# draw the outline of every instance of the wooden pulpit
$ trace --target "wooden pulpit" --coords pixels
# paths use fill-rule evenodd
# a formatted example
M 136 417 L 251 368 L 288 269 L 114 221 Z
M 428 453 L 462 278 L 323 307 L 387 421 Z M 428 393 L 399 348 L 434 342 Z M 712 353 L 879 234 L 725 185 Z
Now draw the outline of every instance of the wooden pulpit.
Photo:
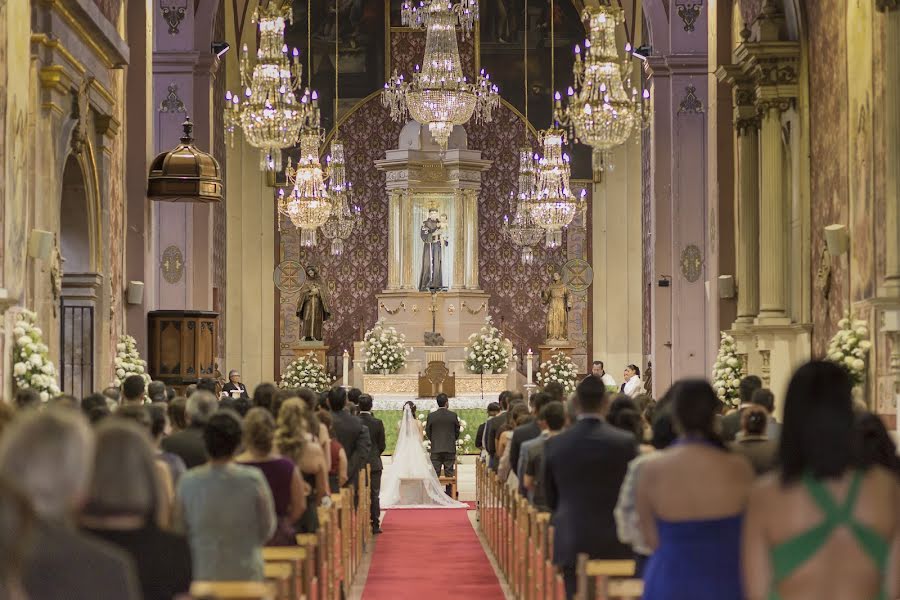
M 214 377 L 217 368 L 215 355 L 216 351 L 218 331 L 218 313 L 209 311 L 186 311 L 162 310 L 148 312 L 149 342 L 149 373 L 152 378 L 179 388 L 196 382 L 201 379 Z
M 441 361 L 430 361 L 424 373 L 419 373 L 419 391 L 418 396 L 422 398 L 435 398 L 439 393 L 443 393 L 450 397 L 455 397 L 455 375 L 450 373 L 445 363 Z

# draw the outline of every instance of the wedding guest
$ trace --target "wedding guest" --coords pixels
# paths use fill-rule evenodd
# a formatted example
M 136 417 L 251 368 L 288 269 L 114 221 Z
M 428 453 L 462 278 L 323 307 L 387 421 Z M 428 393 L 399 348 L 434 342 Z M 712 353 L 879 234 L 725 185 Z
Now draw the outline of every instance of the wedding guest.
M 0 436 L 7 427 L 16 417 L 16 412 L 11 405 L 5 402 L 0 402 Z
M 637 365 L 629 364 L 624 371 L 624 382 L 621 387 L 620 393 L 624 394 L 632 398 L 646 393 L 643 383 L 640 378 L 640 369 Z
M 747 458 L 753 467 L 756 474 L 760 475 L 771 470 L 775 467 L 777 458 L 777 442 L 767 435 L 768 417 L 766 410 L 762 406 L 754 405 L 745 409 L 742 414 L 742 430 L 736 441 L 729 443 L 729 449 Z
M 275 435 L 275 445 L 282 455 L 294 461 L 308 487 L 307 506 L 306 510 L 295 524 L 298 533 L 315 533 L 318 529 L 318 521 L 317 508 L 325 497 L 330 497 L 330 488 L 328 480 L 328 468 L 323 451 L 309 431 L 311 422 L 318 429 L 319 422 L 301 398 L 293 398 L 283 404 L 279 413 Z
M 108 406 L 115 406 L 119 404 L 120 395 L 120 389 L 117 387 L 113 387 L 111 386 L 104 389 L 102 393 L 108 400 Z
M 363 392 L 357 388 L 352 388 L 347 391 L 347 399 L 348 401 L 347 406 L 350 413 L 355 416 L 358 416 L 360 411 L 358 404 L 359 404 L 359 399 Z
M 613 391 L 618 389 L 615 379 L 610 374 L 605 372 L 603 361 L 597 360 L 591 364 L 591 372 L 589 376 L 593 376 L 601 379 L 607 391 Z
M 520 463 L 521 451 L 521 447 L 523 443 L 536 438 L 541 434 L 541 427 L 539 426 L 537 418 L 542 408 L 551 401 L 550 395 L 542 392 L 533 394 L 530 398 L 530 402 L 531 412 L 534 417 L 532 421 L 517 427 L 513 430 L 510 442 L 509 460 L 509 464 L 519 481 L 519 490 L 524 496 L 525 490 L 521 477 Z
M 369 430 L 372 445 L 369 456 L 370 476 L 370 513 L 372 529 L 374 534 L 381 534 L 380 519 L 380 505 L 379 498 L 383 466 L 381 455 L 386 451 L 386 439 L 384 425 L 382 421 L 374 416 L 372 412 L 374 402 L 372 396 L 368 394 L 361 394 L 358 399 L 359 416 L 363 423 Z
M 741 411 L 752 405 L 752 399 L 754 392 L 762 387 L 762 381 L 757 375 L 749 375 L 741 379 L 738 390 L 740 402 L 738 409 L 728 414 L 721 419 L 721 435 L 725 442 L 733 441 L 741 428 Z
M 47 401 L 46 406 L 48 407 L 78 410 L 80 409 L 80 401 L 74 396 L 70 394 L 61 394 L 61 395 L 51 398 Z
M 228 376 L 229 381 L 223 386 L 222 391 L 230 396 L 235 396 L 235 394 L 241 398 L 248 399 L 250 398 L 246 387 L 241 381 L 241 374 L 236 370 L 230 370 Z
M 111 419 L 97 427 L 93 471 L 85 505 L 81 512 L 80 523 L 83 530 L 120 548 L 129 554 L 136 564 L 144 600 L 169 600 L 179 594 L 187 594 L 192 579 L 190 550 L 184 537 L 164 531 L 158 525 L 158 515 L 164 508 L 159 504 L 162 491 L 153 451 L 146 432 L 136 424 L 118 419 Z
M 765 410 L 767 419 L 766 435 L 775 442 L 779 439 L 781 431 L 781 425 L 776 419 L 774 415 L 775 408 L 774 395 L 768 388 L 761 388 L 754 391 L 751 397 L 751 404 L 760 407 Z
M 304 413 L 308 426 L 308 432 L 321 448 L 325 459 L 326 471 L 330 470 L 331 466 L 330 461 L 330 435 L 328 429 L 318 418 L 320 411 L 318 407 L 318 395 L 312 390 L 308 388 L 301 388 L 297 390 L 297 395 L 305 404 L 308 410 Z
M 521 451 L 521 460 L 523 464 L 520 470 L 522 482 L 522 486 L 526 491 L 528 500 L 541 511 L 549 511 L 545 484 L 544 455 L 546 441 L 562 431 L 566 420 L 564 403 L 556 401 L 549 401 L 542 405 L 537 421 L 542 432 L 537 438 L 524 442 Z
M 170 431 L 167 433 L 170 435 L 183 430 L 187 427 L 186 410 L 187 398 L 184 396 L 176 396 L 173 400 L 168 403 L 167 414 L 168 415 Z
M 860 457 L 852 405 L 851 383 L 847 371 L 835 363 L 814 361 L 799 367 L 790 381 L 785 398 L 783 425 L 779 448 L 780 471 L 759 479 L 752 491 L 743 534 L 743 569 L 746 597 L 752 600 L 775 598 L 782 600 L 813 598 L 900 598 L 900 559 L 895 551 L 900 547 L 900 484 L 893 473 Z
M 264 580 L 262 547 L 271 537 L 275 530 L 276 520 L 273 498 L 265 478 L 259 469 L 234 463 L 233 459 L 242 439 L 241 423 L 237 415 L 229 411 L 220 411 L 209 418 L 202 432 L 209 462 L 195 469 L 191 469 L 182 477 L 178 487 L 177 522 L 180 530 L 185 532 L 190 543 L 195 579 L 209 581 Z
M 644 421 L 635 403 L 630 397 L 620 394 L 612 403 L 608 412 L 606 418 L 610 425 L 632 434 L 641 452 L 648 452 L 653 450 L 652 446 L 647 445 L 643 443 L 644 437 Z
M 101 394 L 95 393 L 87 396 L 82 399 L 80 404 L 82 412 L 87 416 L 89 415 L 91 410 L 96 407 L 100 407 L 107 408 L 107 398 Z
M 96 425 L 104 419 L 112 414 L 110 410 L 107 406 L 96 406 L 91 408 L 86 416 L 89 421 L 91 425 Z
M 202 390 L 207 391 L 212 394 L 214 398 L 218 398 L 220 394 L 220 387 L 216 379 L 210 378 L 201 378 L 196 385 L 195 391 L 200 391 Z
M 492 470 L 496 471 L 499 464 L 499 456 L 497 456 L 496 441 L 496 435 L 497 431 L 507 420 L 506 416 L 512 392 L 508 391 L 500 392 L 498 400 L 500 410 L 496 415 L 486 421 L 483 434 L 484 444 L 488 459 L 488 465 Z
M 167 411 L 168 404 L 162 403 L 154 403 L 148 406 L 148 413 L 150 417 L 150 431 L 151 437 L 156 453 L 156 457 L 167 465 L 174 489 L 177 489 L 177 485 L 180 478 L 186 470 L 186 466 L 183 460 L 177 455 L 171 452 L 167 452 L 160 447 L 169 427 Z
M 880 465 L 900 477 L 900 457 L 897 453 L 897 447 L 887 430 L 881 418 L 869 411 L 855 414 L 856 435 L 861 453 L 861 458 L 865 464 Z
M 197 385 L 195 384 L 189 384 L 185 389 L 185 397 L 188 398 L 197 390 Z
M 26 597 L 36 599 L 95 600 L 99 598 L 138 600 L 141 596 L 133 561 L 126 553 L 113 546 L 78 531 L 74 526 L 74 518 L 87 494 L 94 449 L 93 435 L 84 417 L 77 412 L 51 409 L 20 415 L 0 439 L 0 477 L 13 482 L 27 498 L 38 517 L 24 568 L 23 584 Z
M 142 405 L 145 400 L 145 392 L 146 384 L 144 378 L 139 375 L 131 375 L 126 378 L 122 384 L 121 397 L 121 405 Z
M 22 411 L 39 408 L 42 404 L 40 396 L 38 392 L 31 388 L 17 388 L 15 394 L 14 401 L 17 411 Z
M 740 533 L 743 515 L 754 474 L 750 465 L 743 457 L 729 453 L 715 431 L 715 416 L 718 406 L 716 394 L 705 380 L 684 380 L 677 383 L 673 392 L 672 407 L 679 437 L 673 446 L 662 451 L 658 457 L 642 466 L 636 492 L 638 517 L 646 547 L 652 551 L 644 576 L 644 599 L 739 600 L 743 598 L 740 577 Z
M 572 427 L 547 441 L 544 450 L 544 478 L 546 489 L 547 505 L 553 513 L 551 522 L 555 528 L 553 561 L 562 571 L 566 586 L 566 595 L 571 598 L 575 592 L 575 571 L 577 554 L 586 553 L 591 559 L 608 559 L 627 558 L 631 556 L 630 548 L 617 540 L 613 512 L 628 462 L 637 455 L 633 436 L 608 425 L 601 416 L 606 409 L 608 395 L 603 384 L 598 378 L 584 379 L 578 386 L 574 395 L 581 415 Z
M 36 524 L 36 516 L 28 500 L 20 491 L 5 480 L 0 477 L 0 555 L 3 559 L 0 563 L 0 597 L 9 600 L 18 600 L 26 598 L 23 586 L 23 573 L 29 550 L 29 546 Z M 8 407 L 6 403 L 1 404 Z
M 253 406 L 264 408 L 272 412 L 272 405 L 275 395 L 278 391 L 278 388 L 274 385 L 270 383 L 260 383 L 254 388 L 253 399 Z M 273 414 L 273 416 L 278 416 Z
M 187 424 L 186 428 L 163 439 L 161 445 L 162 449 L 177 455 L 183 460 L 187 468 L 191 469 L 206 462 L 207 458 L 203 432 L 208 421 L 218 407 L 216 397 L 212 394 L 205 390 L 198 390 L 188 398 L 185 408 L 185 413 Z
M 339 387 L 333 387 L 328 393 L 328 399 L 332 417 L 334 434 L 347 454 L 347 484 L 355 487 L 359 472 L 368 463 L 371 444 L 369 430 L 358 417 L 352 415 L 345 410 L 347 402 L 347 391 Z
M 544 386 L 542 391 L 550 396 L 551 401 L 557 401 L 564 402 L 567 400 L 564 386 L 560 382 L 552 381 Z
M 345 485 L 348 479 L 348 462 L 347 455 L 344 448 L 338 440 L 335 433 L 333 423 L 333 417 L 331 412 L 323 412 L 318 415 L 320 420 L 328 428 L 330 436 L 329 441 L 330 468 L 328 474 L 329 487 L 332 492 L 336 492 Z
M 146 396 L 150 403 L 156 402 L 165 403 L 168 399 L 166 391 L 166 386 L 164 382 L 156 380 L 152 380 L 146 387 Z
M 174 387 L 170 385 L 166 385 L 166 402 L 169 403 L 173 401 L 176 396 L 176 391 Z
M 267 544 L 271 546 L 283 546 L 296 545 L 294 530 L 294 524 L 307 509 L 307 500 L 305 487 L 295 463 L 289 458 L 281 456 L 275 447 L 274 441 L 276 429 L 274 417 L 266 410 L 259 407 L 250 410 L 243 422 L 243 439 L 244 451 L 236 457 L 235 461 L 239 464 L 255 467 L 262 472 L 268 484 L 273 498 L 277 523 L 274 534 Z
M 498 431 L 497 450 L 500 460 L 498 467 L 498 475 L 502 481 L 508 481 L 509 475 L 514 472 L 512 468 L 511 457 L 510 458 L 512 436 L 516 428 L 531 423 L 534 419 L 524 402 L 520 402 L 511 406 L 510 410 L 507 414 L 508 418 L 506 422 Z M 517 478 L 513 481 L 513 489 L 518 489 L 518 481 Z
M 488 404 L 486 411 L 487 413 L 487 420 L 480 424 L 477 430 L 475 438 L 475 447 L 481 451 L 481 457 L 483 461 L 486 457 L 486 453 L 484 441 L 484 433 L 487 422 L 489 420 L 495 416 L 500 412 L 500 405 L 494 401 Z

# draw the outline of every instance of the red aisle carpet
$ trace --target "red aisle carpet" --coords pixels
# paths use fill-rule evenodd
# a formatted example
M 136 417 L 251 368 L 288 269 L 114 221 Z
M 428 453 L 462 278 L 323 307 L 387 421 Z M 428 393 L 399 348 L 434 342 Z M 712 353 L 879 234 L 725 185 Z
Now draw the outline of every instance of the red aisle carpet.
M 451 599 L 505 600 L 496 576 L 464 509 L 399 509 L 387 511 L 382 524 L 385 533 L 377 536 L 374 554 L 362 596 L 363 600 L 426 600 Z

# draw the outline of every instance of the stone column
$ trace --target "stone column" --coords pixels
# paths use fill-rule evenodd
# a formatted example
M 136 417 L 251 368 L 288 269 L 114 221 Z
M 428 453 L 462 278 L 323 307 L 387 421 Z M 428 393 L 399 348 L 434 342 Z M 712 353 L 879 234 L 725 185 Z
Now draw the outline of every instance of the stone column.
M 758 139 L 759 120 L 754 113 L 752 102 L 752 91 L 745 88 L 735 88 L 735 125 L 737 136 L 737 211 L 736 228 L 737 250 L 737 316 L 735 327 L 748 325 L 753 323 L 759 311 L 759 192 Z
M 463 191 L 469 230 L 467 255 L 466 260 L 467 266 L 465 287 L 468 289 L 479 289 L 479 269 L 478 246 L 479 242 L 477 193 L 472 191 Z
M 400 236 L 400 244 L 406 246 L 405 251 L 402 251 L 401 274 L 401 278 L 400 285 L 401 289 L 417 289 L 417 281 L 413 279 L 415 271 L 413 267 L 415 263 L 413 259 L 416 240 L 418 239 L 418 234 L 413 231 L 408 215 L 412 214 L 412 203 L 411 192 L 405 191 L 401 197 L 400 202 L 401 225 Z
M 397 190 L 389 191 L 389 223 L 388 227 L 389 231 L 388 236 L 389 243 L 388 258 L 388 290 L 396 290 L 400 288 L 401 251 L 400 242 L 400 232 L 401 208 L 400 210 L 401 197 L 404 192 Z
M 451 282 L 451 288 L 456 289 L 465 289 L 466 285 L 467 264 L 466 261 L 467 253 L 466 236 L 467 208 L 465 202 L 457 200 L 457 211 L 455 233 L 452 245 L 451 251 L 454 257 L 453 264 L 453 270 Z
M 884 98 L 885 156 L 884 167 L 886 186 L 886 258 L 884 287 L 890 296 L 900 296 L 900 113 L 897 109 L 900 98 L 900 0 L 876 0 L 876 8 L 884 14 Z

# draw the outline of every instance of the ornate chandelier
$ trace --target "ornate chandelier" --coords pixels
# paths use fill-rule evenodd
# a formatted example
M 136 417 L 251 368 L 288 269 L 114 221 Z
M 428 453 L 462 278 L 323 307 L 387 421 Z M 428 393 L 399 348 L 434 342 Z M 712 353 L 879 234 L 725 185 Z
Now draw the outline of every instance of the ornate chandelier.
M 535 190 L 535 158 L 530 147 L 522 147 L 519 151 L 519 169 L 518 186 L 519 192 L 511 198 L 513 213 L 512 220 L 508 216 L 504 217 L 505 231 L 514 246 L 520 248 L 520 256 L 522 264 L 531 265 L 534 261 L 533 248 L 545 234 L 543 230 L 535 224 L 529 209 L 529 203 Z
M 251 68 L 247 45 L 244 44 L 239 66 L 243 94 L 227 92 L 224 120 L 227 136 L 232 144 L 235 128 L 241 128 L 248 143 L 252 146 L 260 149 L 260 170 L 273 171 L 281 167 L 281 151 L 295 144 L 304 120 L 304 107 L 296 98 L 295 91 L 299 88 L 302 70 L 296 47 L 290 54 L 284 40 L 285 23 L 291 20 L 291 3 L 270 2 L 266 7 L 255 9 L 253 19 L 258 25 L 260 38 L 255 65 Z
M 432 136 L 445 151 L 453 126 L 465 124 L 474 116 L 477 124 L 491 122 L 493 108 L 499 106 L 498 88 L 491 83 L 489 76 L 482 70 L 475 83 L 469 83 L 462 73 L 456 35 L 457 22 L 467 34 L 478 17 L 477 0 L 469 0 L 453 5 L 447 0 L 431 0 L 414 7 L 405 2 L 402 12 L 403 25 L 426 27 L 426 47 L 422 70 L 417 67 L 410 82 L 396 72 L 382 92 L 382 104 L 391 109 L 391 117 L 401 123 L 409 116 L 421 124 L 427 124 Z
M 598 172 L 611 167 L 610 156 L 612 149 L 625 143 L 634 131 L 638 130 L 649 112 L 649 91 L 645 89 L 642 94 L 631 85 L 632 49 L 630 44 L 626 45 L 626 56 L 620 60 L 616 47 L 616 27 L 624 22 L 624 12 L 621 8 L 602 5 L 598 7 L 586 7 L 582 16 L 589 21 L 589 38 L 585 40 L 583 54 L 579 46 L 575 46 L 575 61 L 573 67 L 575 86 L 568 89 L 568 105 L 563 109 L 558 101 L 555 108 L 558 120 L 572 130 L 576 140 L 593 148 L 592 157 L 593 169 Z
M 546 247 L 551 248 L 560 247 L 562 240 L 562 230 L 571 223 L 579 211 L 584 209 L 584 193 L 577 199 L 570 189 L 570 167 L 568 155 L 561 150 L 566 136 L 563 130 L 556 128 L 540 131 L 540 138 L 544 154 L 537 160 L 536 188 L 534 196 L 529 203 L 531 216 L 534 222 L 546 232 Z
M 334 140 L 331 145 L 331 155 L 328 162 L 329 168 L 329 177 L 328 188 L 331 204 L 330 216 L 322 226 L 322 233 L 331 240 L 331 255 L 336 256 L 343 255 L 344 243 L 354 228 L 358 212 L 355 207 L 351 206 L 351 192 L 352 186 L 346 179 L 343 143 Z

